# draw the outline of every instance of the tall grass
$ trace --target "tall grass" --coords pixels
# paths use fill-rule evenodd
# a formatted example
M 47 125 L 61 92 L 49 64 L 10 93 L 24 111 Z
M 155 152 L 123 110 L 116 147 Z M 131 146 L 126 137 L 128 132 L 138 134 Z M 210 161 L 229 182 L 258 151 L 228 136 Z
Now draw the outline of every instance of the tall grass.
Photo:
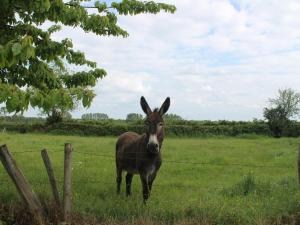
M 65 142 L 71 142 L 74 148 L 73 163 L 73 210 L 87 216 L 95 216 L 98 220 L 110 223 L 128 224 L 143 220 L 147 224 L 172 224 L 177 223 L 188 224 L 282 224 L 292 215 L 300 210 L 300 194 L 296 178 L 296 161 L 299 138 L 290 138 L 274 139 L 265 137 L 207 138 L 166 138 L 163 148 L 163 164 L 154 185 L 150 199 L 146 206 L 142 204 L 141 184 L 137 175 L 133 180 L 133 196 L 125 197 L 124 177 L 121 196 L 116 195 L 114 153 L 115 137 L 94 137 L 62 136 L 31 134 L 0 134 L 0 144 L 6 143 L 26 176 L 33 185 L 35 191 L 44 199 L 51 199 L 51 192 L 39 150 L 47 148 L 54 165 L 55 171 L 59 181 L 63 181 L 63 146 Z M 0 201 L 7 203 L 19 201 L 18 195 L 4 169 L 0 166 Z M 175 162 L 204 162 L 208 164 L 171 163 Z M 35 151 L 28 153 L 20 153 L 24 151 Z M 58 184 L 62 191 L 62 182 Z

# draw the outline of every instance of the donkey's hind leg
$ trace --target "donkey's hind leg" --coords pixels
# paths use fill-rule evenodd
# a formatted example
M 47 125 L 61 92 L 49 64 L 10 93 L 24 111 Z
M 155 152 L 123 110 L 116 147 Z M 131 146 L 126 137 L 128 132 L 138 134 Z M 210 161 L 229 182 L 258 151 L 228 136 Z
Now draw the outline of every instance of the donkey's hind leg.
M 128 172 L 126 175 L 126 196 L 130 196 L 131 194 L 131 186 L 133 175 L 133 174 Z
M 122 179 L 122 169 L 117 168 L 117 176 L 116 180 L 117 184 L 117 194 L 120 194 L 120 191 Z

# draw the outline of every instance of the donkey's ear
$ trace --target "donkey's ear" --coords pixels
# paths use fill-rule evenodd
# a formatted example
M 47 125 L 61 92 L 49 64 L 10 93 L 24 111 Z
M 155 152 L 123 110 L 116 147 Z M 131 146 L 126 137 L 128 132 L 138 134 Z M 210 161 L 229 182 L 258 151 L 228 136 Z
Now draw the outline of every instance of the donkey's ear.
M 165 114 L 168 110 L 170 105 L 170 99 L 168 96 L 162 105 L 159 110 L 160 115 L 161 115 Z
M 140 100 L 140 104 L 142 108 L 146 115 L 148 115 L 152 112 L 145 98 L 142 96 Z

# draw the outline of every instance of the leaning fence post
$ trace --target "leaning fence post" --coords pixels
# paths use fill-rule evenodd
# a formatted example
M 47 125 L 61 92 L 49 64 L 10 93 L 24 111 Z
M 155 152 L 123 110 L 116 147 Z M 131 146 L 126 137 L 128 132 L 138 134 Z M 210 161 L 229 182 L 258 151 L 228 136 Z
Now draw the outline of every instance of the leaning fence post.
M 39 224 L 44 224 L 44 211 L 40 202 L 33 190 L 32 190 L 30 185 L 26 179 L 22 172 L 18 167 L 15 160 L 9 152 L 9 151 L 6 145 L 2 145 L 0 148 L 0 160 L 1 160 L 4 167 L 14 183 L 18 191 L 24 202 L 28 205 L 29 209 L 33 214 L 35 218 Z
M 64 152 L 65 153 L 64 156 L 64 219 L 67 224 L 70 224 L 70 220 L 71 220 L 70 216 L 71 212 L 71 188 L 71 183 L 72 163 L 72 146 L 70 143 L 66 143 L 65 145 Z
M 44 164 L 46 168 L 49 179 L 51 186 L 52 191 L 56 206 L 60 208 L 61 210 L 61 207 L 59 195 L 57 184 L 54 174 L 54 172 L 51 161 L 49 157 L 46 149 L 42 149 L 44 150 L 41 150 L 41 155 L 44 162 Z
M 300 147 L 299 145 L 298 156 L 297 164 L 298 166 L 298 181 L 300 187 Z

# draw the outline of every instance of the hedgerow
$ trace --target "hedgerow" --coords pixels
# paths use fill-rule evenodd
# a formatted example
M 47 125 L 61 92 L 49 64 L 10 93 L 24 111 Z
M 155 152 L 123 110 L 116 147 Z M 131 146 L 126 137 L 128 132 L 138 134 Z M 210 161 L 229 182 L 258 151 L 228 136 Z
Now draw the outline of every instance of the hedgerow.
M 117 136 L 127 131 L 131 131 L 139 133 L 145 133 L 145 126 L 143 120 L 132 122 L 128 122 L 124 120 L 114 120 L 112 119 L 100 121 L 78 120 L 71 120 L 49 125 L 42 119 L 31 119 L 19 120 L 5 119 L 0 124 L 0 129 L 8 131 L 19 132 L 23 133 L 30 132 L 40 132 L 56 134 L 81 135 L 86 136 Z M 235 136 L 248 134 L 261 135 L 271 135 L 269 127 L 264 121 L 244 122 L 246 121 L 187 121 L 184 120 L 180 121 L 167 121 L 165 127 L 166 135 L 173 136 L 195 137 L 200 136 Z M 295 122 L 284 131 L 283 136 L 297 137 L 300 136 L 300 123 Z

